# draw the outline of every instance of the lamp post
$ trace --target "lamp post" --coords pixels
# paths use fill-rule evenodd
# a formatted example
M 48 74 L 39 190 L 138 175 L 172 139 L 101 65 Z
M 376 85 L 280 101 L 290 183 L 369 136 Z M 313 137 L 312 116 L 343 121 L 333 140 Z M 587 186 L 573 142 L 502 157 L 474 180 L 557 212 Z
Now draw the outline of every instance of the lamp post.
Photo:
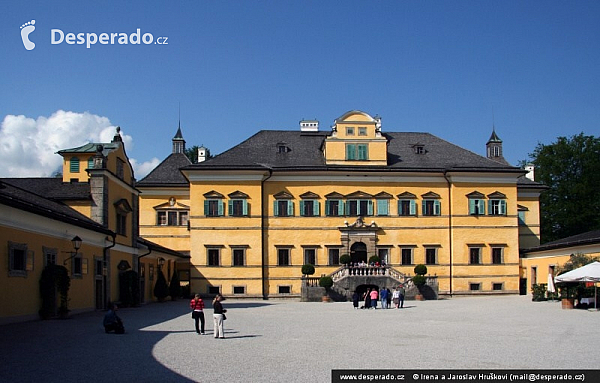
M 165 262 L 165 259 L 161 257 L 159 257 L 158 260 L 158 264 L 159 270 L 161 270 Z
M 81 238 L 76 235 L 71 241 L 74 249 L 75 249 L 75 251 L 72 256 L 66 259 L 63 263 L 63 265 L 66 265 L 69 260 L 77 256 L 78 252 L 79 248 L 80 249 L 82 242 Z

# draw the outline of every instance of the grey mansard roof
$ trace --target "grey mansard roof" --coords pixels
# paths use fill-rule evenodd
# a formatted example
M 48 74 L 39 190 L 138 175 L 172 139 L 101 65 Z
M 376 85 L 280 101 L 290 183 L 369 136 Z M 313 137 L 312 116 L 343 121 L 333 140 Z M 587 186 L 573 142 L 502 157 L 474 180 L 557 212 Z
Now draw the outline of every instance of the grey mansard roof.
M 367 170 L 388 171 L 414 171 L 437 172 L 446 170 L 461 171 L 524 172 L 521 169 L 494 161 L 452 144 L 429 133 L 395 132 L 382 134 L 388 139 L 388 166 L 364 166 L 326 165 L 322 149 L 326 138 L 331 133 L 321 132 L 312 133 L 297 131 L 263 130 L 236 146 L 204 162 L 187 166 L 185 170 L 232 170 L 241 169 L 302 170 L 330 170 L 363 171 Z M 414 146 L 422 146 L 425 154 L 417 154 Z M 288 149 L 281 153 L 278 146 L 286 146 Z
M 178 169 L 191 165 L 191 162 L 185 154 L 181 153 L 172 153 L 145 177 L 136 183 L 136 187 L 165 186 L 188 186 L 188 181 Z

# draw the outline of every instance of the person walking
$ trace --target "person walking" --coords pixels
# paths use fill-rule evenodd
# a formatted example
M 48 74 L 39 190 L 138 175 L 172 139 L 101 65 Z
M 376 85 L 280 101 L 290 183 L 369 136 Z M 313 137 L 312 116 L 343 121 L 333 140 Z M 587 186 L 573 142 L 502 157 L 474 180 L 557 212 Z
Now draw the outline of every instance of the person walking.
M 191 300 L 190 305 L 192 311 L 192 317 L 195 322 L 195 329 L 198 335 L 205 335 L 205 319 L 203 311 L 204 307 L 204 303 L 202 299 L 199 294 L 195 294 L 195 297 Z M 200 321 L 201 326 L 198 325 Z
M 381 289 L 380 297 L 382 309 L 387 309 L 387 301 L 388 296 L 387 295 L 387 290 L 385 287 Z
M 227 310 L 223 308 L 221 303 L 222 297 L 219 293 L 213 300 L 213 307 L 214 313 L 213 311 L 214 331 L 214 338 L 218 338 L 223 339 L 225 338 L 224 333 L 223 326 L 223 322 L 226 318 L 225 314 Z
M 400 307 L 398 308 L 403 308 L 404 301 L 405 295 L 405 289 L 402 283 L 401 285 L 400 283 L 399 288 L 399 297 Z
M 378 292 L 376 288 L 373 288 L 370 293 L 371 302 L 371 306 L 374 310 L 375 309 L 377 308 Z
M 399 308 L 399 304 L 400 298 L 399 300 L 400 296 L 399 287 L 396 287 L 392 295 L 393 302 L 395 306 L 395 308 Z
M 357 291 L 354 291 L 353 295 L 352 296 L 352 300 L 354 309 L 358 309 L 359 307 L 359 295 Z
M 370 309 L 371 307 L 371 297 L 370 292 L 371 294 L 371 288 L 368 288 L 363 297 L 364 303 L 364 308 L 366 309 Z
M 386 288 L 387 294 L 387 307 L 388 309 L 392 308 L 391 306 L 392 298 L 392 294 L 389 288 Z

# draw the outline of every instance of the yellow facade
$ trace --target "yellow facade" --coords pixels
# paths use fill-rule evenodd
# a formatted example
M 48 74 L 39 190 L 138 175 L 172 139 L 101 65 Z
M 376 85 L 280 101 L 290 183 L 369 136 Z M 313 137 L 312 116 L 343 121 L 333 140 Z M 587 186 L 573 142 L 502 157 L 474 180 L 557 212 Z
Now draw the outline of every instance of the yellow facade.
M 515 168 L 481 161 L 483 169 L 466 170 L 439 165 L 431 157 L 440 145 L 452 157 L 455 149 L 426 135 L 407 136 L 401 156 L 392 152 L 406 136 L 396 135 L 393 149 L 388 135 L 381 132 L 381 119 L 359 111 L 351 111 L 337 119 L 331 133 L 299 132 L 264 132 L 213 160 L 180 168 L 186 179 L 176 190 L 169 186 L 161 187 L 154 178 L 151 186 L 146 187 L 143 179 L 138 185 L 141 191 L 141 235 L 182 251 L 189 250 L 191 258 L 191 291 L 203 294 L 221 293 L 227 296 L 277 298 L 300 297 L 302 285 L 301 265 L 314 262 L 317 276 L 332 274 L 341 267 L 335 258 L 345 254 L 379 255 L 386 258 L 386 264 L 410 277 L 416 264 L 427 264 L 428 275 L 437 277 L 440 294 L 517 294 L 520 286 L 519 253 L 523 233 L 527 230 L 533 234 L 528 243 L 539 242 L 539 191 L 534 188 L 525 194 L 519 192 L 518 179 L 523 173 Z M 157 224 L 157 208 L 173 198 L 189 208 L 189 228 Z M 471 210 L 473 195 L 481 200 L 486 212 L 475 215 Z M 362 233 L 350 230 L 357 221 L 369 228 Z M 527 223 L 519 226 L 519 212 L 528 209 Z M 399 213 L 408 200 L 413 201 L 412 213 Z M 244 214 L 230 210 L 234 202 L 247 209 Z M 338 215 L 330 211 L 332 201 L 341 205 Z M 403 165 L 413 154 L 416 166 Z M 488 205 L 503 209 L 495 213 L 488 212 Z M 302 144 L 312 136 L 311 147 Z M 276 155 L 258 153 L 276 151 Z M 320 149 L 321 160 L 314 155 Z

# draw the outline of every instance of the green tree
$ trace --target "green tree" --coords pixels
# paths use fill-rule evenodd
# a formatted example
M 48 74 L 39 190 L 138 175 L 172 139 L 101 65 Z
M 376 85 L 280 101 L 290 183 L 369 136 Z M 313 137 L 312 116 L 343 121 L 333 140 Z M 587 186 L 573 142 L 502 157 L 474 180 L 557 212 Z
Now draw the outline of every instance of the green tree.
M 600 139 L 593 136 L 586 136 L 582 133 L 571 137 L 558 137 L 556 142 L 549 145 L 538 144 L 534 151 L 530 156 L 536 168 L 535 177 L 537 181 L 542 183 L 549 187 L 548 191 L 543 192 L 540 198 L 542 242 L 548 242 L 600 228 L 600 200 L 598 190 L 600 183 Z
M 189 158 L 192 163 L 197 163 L 198 161 L 198 152 L 199 146 L 195 145 L 191 147 L 186 149 L 185 148 L 184 154 Z M 206 159 L 212 158 L 212 156 L 209 149 L 206 149 Z
M 557 272 L 558 274 L 562 274 L 569 271 L 579 268 L 588 264 L 596 261 L 600 261 L 600 256 L 594 256 L 586 254 L 580 253 L 571 254 L 569 260 L 564 263 L 563 265 L 559 265 Z
M 163 273 L 161 269 L 159 269 L 157 277 L 157 280 L 154 289 L 154 295 L 159 301 L 163 301 L 169 294 L 169 290 L 167 282 Z

